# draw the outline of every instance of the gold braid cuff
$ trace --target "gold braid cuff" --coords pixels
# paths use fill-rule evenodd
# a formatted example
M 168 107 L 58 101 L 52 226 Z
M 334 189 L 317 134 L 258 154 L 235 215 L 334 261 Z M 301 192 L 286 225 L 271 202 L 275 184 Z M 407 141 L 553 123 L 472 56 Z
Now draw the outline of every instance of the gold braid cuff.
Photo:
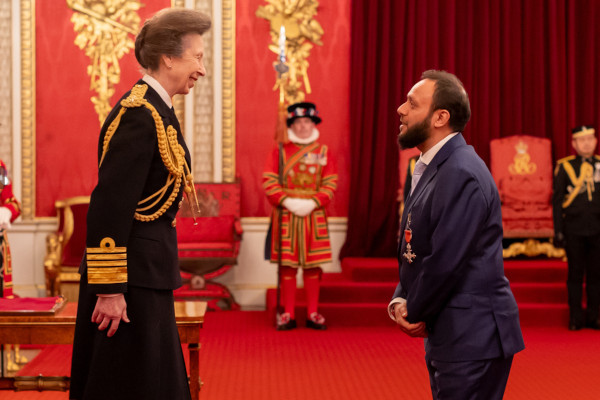
M 134 215 L 135 219 L 145 222 L 155 220 L 165 213 L 172 204 L 179 193 L 182 181 L 185 175 L 186 192 L 193 190 L 193 178 L 189 172 L 189 167 L 185 159 L 185 151 L 178 141 L 176 129 L 169 125 L 166 131 L 160 115 L 153 105 L 148 102 L 144 97 L 148 89 L 148 85 L 135 85 L 127 98 L 121 101 L 122 108 L 107 130 L 103 143 L 103 152 L 100 163 L 101 164 L 109 147 L 109 143 L 117 129 L 123 114 L 130 108 L 145 107 L 150 111 L 155 122 L 159 153 L 163 162 L 169 173 L 167 180 L 164 186 L 149 197 L 140 201 Z M 151 214 L 142 214 L 142 212 L 151 209 L 162 201 L 170 185 L 174 185 L 170 194 L 157 211 Z M 191 188 L 187 187 L 191 181 Z
M 105 237 L 101 242 L 99 247 L 88 247 L 86 250 L 86 256 L 88 275 L 88 284 L 108 284 L 127 283 L 128 278 L 127 269 L 127 247 L 116 247 L 113 239 L 109 237 Z

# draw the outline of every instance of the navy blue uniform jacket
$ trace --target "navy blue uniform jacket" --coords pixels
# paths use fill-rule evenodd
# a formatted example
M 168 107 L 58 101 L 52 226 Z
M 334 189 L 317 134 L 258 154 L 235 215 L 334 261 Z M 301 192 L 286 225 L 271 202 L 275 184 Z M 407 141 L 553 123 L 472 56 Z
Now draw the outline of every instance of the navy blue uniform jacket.
M 425 321 L 427 326 L 426 353 L 432 359 L 442 361 L 468 361 L 510 356 L 525 348 L 519 322 L 518 308 L 503 269 L 501 205 L 498 192 L 489 170 L 471 146 L 467 146 L 462 134 L 458 134 L 444 145 L 429 164 L 414 191 L 405 204 L 401 225 L 402 238 L 398 248 L 400 281 L 393 296 L 407 299 L 408 321 L 412 323 Z M 410 244 L 416 257 L 410 264 L 404 256 L 407 245 L 404 233 L 410 213 L 412 237 Z
M 106 156 L 99 169 L 97 185 L 92 193 L 87 218 L 87 248 L 99 247 L 104 238 L 112 238 L 125 259 L 121 264 L 111 261 L 117 265 L 126 264 L 126 279 L 106 279 L 107 283 L 90 285 L 90 291 L 97 293 L 126 293 L 128 285 L 156 289 L 173 290 L 181 286 L 177 248 L 176 229 L 173 224 L 183 193 L 183 181 L 176 197 L 164 214 L 152 221 L 140 221 L 133 218 L 139 201 L 157 192 L 167 181 L 169 174 L 159 153 L 156 124 L 150 110 L 143 106 L 129 108 L 122 116 L 117 130 L 110 141 Z M 144 97 L 156 110 L 160 117 L 159 122 L 166 128 L 170 125 L 176 129 L 178 142 L 184 148 L 186 161 L 190 165 L 189 153 L 181 133 L 181 129 L 173 110 L 169 108 L 154 89 L 141 80 L 136 84 L 148 86 Z M 104 139 L 108 128 L 119 112 L 121 100 L 129 98 L 129 91 L 122 98 L 109 115 L 101 131 L 99 142 L 98 159 L 101 159 Z M 174 188 L 172 183 L 167 189 L 163 199 L 144 214 L 150 214 L 162 205 Z M 83 273 L 88 267 L 85 256 L 79 271 Z

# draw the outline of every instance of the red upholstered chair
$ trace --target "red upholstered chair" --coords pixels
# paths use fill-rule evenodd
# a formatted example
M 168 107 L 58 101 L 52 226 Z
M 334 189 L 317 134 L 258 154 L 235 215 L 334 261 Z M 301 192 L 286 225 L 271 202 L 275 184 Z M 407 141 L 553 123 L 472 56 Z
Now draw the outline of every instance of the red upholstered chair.
M 200 207 L 200 217 L 193 220 L 188 201 L 185 199 L 177 218 L 177 226 L 179 257 L 184 285 L 173 293 L 177 299 L 199 299 L 207 301 L 209 309 L 239 309 L 239 305 L 235 301 L 229 290 L 222 284 L 210 280 L 227 272 L 237 261 L 242 234 L 240 219 L 240 191 L 239 182 L 234 183 L 195 183 Z
M 502 205 L 502 214 L 504 237 L 508 239 L 525 239 L 523 243 L 516 242 L 503 252 L 506 257 L 522 254 L 530 256 L 545 254 L 551 257 L 562 257 L 562 252 L 554 248 L 548 241 L 554 235 L 551 203 L 552 191 L 553 169 L 550 139 L 523 135 L 516 135 L 497 139 L 493 139 L 490 144 L 491 150 L 491 171 L 499 191 Z
M 48 296 L 64 295 L 68 301 L 77 301 L 78 297 L 79 283 L 78 269 L 85 250 L 86 230 L 86 219 L 90 196 L 78 196 L 54 202 L 58 219 L 58 230 L 48 235 L 46 241 L 47 248 L 44 263 L 46 282 L 46 291 Z

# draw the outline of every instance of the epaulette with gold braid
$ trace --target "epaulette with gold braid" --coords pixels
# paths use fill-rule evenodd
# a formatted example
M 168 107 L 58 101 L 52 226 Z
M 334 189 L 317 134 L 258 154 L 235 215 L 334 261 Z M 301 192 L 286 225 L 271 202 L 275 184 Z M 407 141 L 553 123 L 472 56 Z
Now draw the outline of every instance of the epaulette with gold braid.
M 132 89 L 129 96 L 121 101 L 121 106 L 127 108 L 139 107 L 143 105 L 147 100 L 145 99 L 145 95 L 148 89 L 148 86 L 144 84 L 145 85 L 136 84 Z
M 557 176 L 560 169 L 560 167 L 565 163 L 567 163 L 572 160 L 575 159 L 575 156 L 571 155 L 560 159 L 558 160 L 556 165 L 554 169 L 554 175 Z
M 570 156 L 564 157 L 558 160 L 557 163 L 559 164 L 572 160 L 576 158 L 576 156 L 572 155 Z

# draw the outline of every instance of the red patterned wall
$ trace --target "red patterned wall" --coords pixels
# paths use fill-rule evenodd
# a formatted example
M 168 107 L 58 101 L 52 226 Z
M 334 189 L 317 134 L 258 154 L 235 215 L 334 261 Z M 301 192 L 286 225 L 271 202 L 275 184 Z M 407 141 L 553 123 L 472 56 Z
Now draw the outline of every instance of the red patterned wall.
M 57 199 L 80 195 L 89 195 L 95 184 L 97 164 L 97 144 L 100 128 L 98 117 L 90 100 L 94 92 L 90 91 L 89 77 L 87 73 L 89 58 L 74 43 L 76 35 L 70 20 L 73 12 L 67 5 L 66 1 L 36 1 L 36 198 L 36 216 L 55 216 L 54 203 Z M 116 88 L 111 105 L 141 77 L 133 51 L 121 58 L 121 79 Z M 145 0 L 145 5 L 139 12 L 142 22 L 159 9 L 170 6 L 171 0 Z
M 265 161 L 274 143 L 274 130 L 276 121 L 278 94 L 272 90 L 275 82 L 275 73 L 272 66 L 276 55 L 267 49 L 270 40 L 268 20 L 256 17 L 255 13 L 259 6 L 267 4 L 264 0 L 237 1 L 236 86 L 236 119 L 237 145 L 236 170 L 241 181 L 242 197 L 242 216 L 267 216 L 271 210 L 263 193 L 261 176 Z M 316 46 L 310 51 L 308 73 L 313 92 L 307 96 L 307 100 L 315 102 L 323 119 L 319 127 L 322 142 L 328 145 L 337 156 L 339 174 L 338 191 L 328 210 L 330 216 L 346 216 L 348 212 L 349 175 L 349 114 L 350 0 L 321 0 L 316 18 L 324 29 L 323 46 Z
M 66 2 L 40 1 L 36 5 L 36 216 L 55 216 L 54 203 L 57 199 L 90 194 L 96 182 L 97 146 L 100 124 L 90 99 L 94 93 L 90 91 L 87 70 L 89 59 L 74 43 L 76 36 L 70 19 L 73 12 L 66 6 Z M 269 41 L 268 22 L 255 16 L 258 6 L 266 4 L 263 0 L 237 1 L 236 74 L 236 169 L 242 186 L 242 216 L 267 216 L 270 209 L 262 191 L 261 178 L 264 161 L 274 143 L 273 139 L 278 95 L 272 91 L 275 75 L 271 65 L 276 56 L 267 49 Z M 307 100 L 316 102 L 324 121 L 319 127 L 323 141 L 336 153 L 340 175 L 338 193 L 329 207 L 330 216 L 346 216 L 348 207 L 349 157 L 349 111 L 350 0 L 322 0 L 317 17 L 325 32 L 322 38 L 324 45 L 313 48 L 309 60 L 309 77 L 314 92 L 307 96 Z M 111 105 L 140 77 L 139 67 L 132 52 L 121 58 L 121 80 L 116 89 Z M 171 5 L 169 0 L 146 1 L 139 13 L 143 21 L 159 9 Z

